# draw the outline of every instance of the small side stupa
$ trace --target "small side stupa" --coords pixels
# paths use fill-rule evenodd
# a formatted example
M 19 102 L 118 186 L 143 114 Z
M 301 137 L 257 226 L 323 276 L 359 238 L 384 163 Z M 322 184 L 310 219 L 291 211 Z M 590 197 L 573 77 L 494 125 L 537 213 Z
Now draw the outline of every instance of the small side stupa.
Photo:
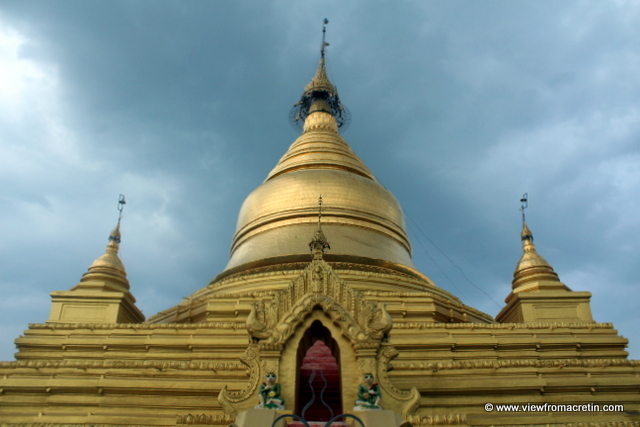
M 533 235 L 525 220 L 523 211 L 523 228 L 521 234 L 523 253 L 516 267 L 512 284 L 512 291 L 505 300 L 507 304 L 496 317 L 496 321 L 503 323 L 511 322 L 516 323 L 549 322 L 583 322 L 594 323 L 590 307 L 591 292 L 574 292 L 569 287 L 562 283 L 552 267 L 536 250 L 533 240 Z
M 51 293 L 52 305 L 48 322 L 54 323 L 59 322 L 65 323 L 74 322 L 101 323 L 139 323 L 144 321 L 145 317 L 135 304 L 135 299 L 131 293 L 124 266 L 118 255 L 119 245 L 121 241 L 120 225 L 122 208 L 125 203 L 124 196 L 120 196 L 119 207 L 120 213 L 117 224 L 109 236 L 105 253 L 94 261 L 77 285 L 68 291 L 55 291 Z

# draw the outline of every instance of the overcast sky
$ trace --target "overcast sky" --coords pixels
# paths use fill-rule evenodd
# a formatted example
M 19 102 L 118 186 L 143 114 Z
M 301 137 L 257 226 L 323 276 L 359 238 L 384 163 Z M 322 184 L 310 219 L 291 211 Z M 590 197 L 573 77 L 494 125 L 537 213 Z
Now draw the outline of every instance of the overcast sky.
M 108 234 L 116 223 L 118 194 L 126 194 L 120 253 L 138 306 L 147 317 L 178 303 L 225 269 L 240 203 L 263 179 L 298 135 L 288 123 L 288 113 L 317 68 L 323 18 L 328 17 L 327 71 L 354 118 L 344 137 L 382 183 L 393 192 L 404 208 L 417 268 L 467 304 L 496 316 L 510 291 L 513 271 L 521 255 L 519 198 L 528 192 L 527 220 L 539 250 L 571 290 L 592 292 L 591 308 L 596 322 L 610 322 L 629 340 L 631 357 L 640 358 L 639 262 L 640 244 L 640 3 L 633 1 L 348 1 L 109 1 L 15 1 L 0 1 L 0 308 L 0 360 L 13 360 L 14 340 L 31 324 L 48 320 L 51 290 L 69 290 L 106 247 Z

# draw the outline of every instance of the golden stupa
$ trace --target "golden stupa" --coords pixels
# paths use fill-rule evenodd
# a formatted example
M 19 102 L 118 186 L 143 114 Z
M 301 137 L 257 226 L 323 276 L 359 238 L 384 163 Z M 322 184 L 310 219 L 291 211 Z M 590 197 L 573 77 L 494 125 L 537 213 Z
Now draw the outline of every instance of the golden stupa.
M 536 252 L 531 231 L 523 223 L 523 250 L 504 309 L 494 318 L 467 305 L 437 286 L 414 266 L 401 207 L 396 199 L 376 179 L 339 133 L 344 111 L 336 89 L 326 76 L 324 42 L 319 67 L 296 107 L 303 130 L 268 176 L 246 199 L 240 211 L 228 265 L 210 283 L 176 305 L 145 320 L 135 304 L 118 251 L 120 226 L 111 233 L 106 253 L 96 260 L 71 291 L 53 291 L 51 315 L 45 324 L 32 324 L 17 341 L 17 361 L 0 363 L 0 426 L 270 426 L 275 417 L 284 414 L 300 415 L 304 405 L 300 374 L 303 361 L 316 340 L 325 343 L 338 370 L 333 394 L 343 412 L 358 416 L 368 426 L 640 426 L 640 362 L 627 359 L 626 342 L 609 323 L 596 323 L 591 316 L 589 292 L 574 292 L 561 282 L 549 263 Z M 352 411 L 363 374 L 374 375 L 382 396 L 379 403 L 383 410 Z M 255 409 L 266 373 L 276 374 L 285 409 Z

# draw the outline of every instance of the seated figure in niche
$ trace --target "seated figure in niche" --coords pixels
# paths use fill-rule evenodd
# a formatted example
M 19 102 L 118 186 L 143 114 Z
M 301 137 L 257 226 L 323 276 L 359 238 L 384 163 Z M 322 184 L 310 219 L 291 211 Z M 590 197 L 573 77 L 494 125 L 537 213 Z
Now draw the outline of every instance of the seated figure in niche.
M 378 384 L 374 382 L 374 376 L 370 372 L 363 375 L 364 382 L 358 385 L 358 400 L 356 400 L 354 410 L 359 410 L 382 409 L 379 403 L 381 396 L 380 388 Z
M 284 410 L 284 401 L 281 397 L 281 387 L 279 383 L 276 383 L 276 374 L 271 372 L 266 374 L 266 382 L 262 383 L 259 388 L 259 396 L 260 404 L 254 407 L 260 409 L 275 409 Z

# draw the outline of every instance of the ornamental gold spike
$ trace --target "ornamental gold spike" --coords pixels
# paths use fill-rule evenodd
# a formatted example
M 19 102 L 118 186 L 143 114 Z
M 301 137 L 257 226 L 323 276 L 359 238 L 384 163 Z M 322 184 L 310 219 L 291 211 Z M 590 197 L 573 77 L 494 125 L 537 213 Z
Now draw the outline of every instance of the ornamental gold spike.
M 310 249 L 314 254 L 314 259 L 321 259 L 326 249 L 330 249 L 330 246 L 321 228 L 322 206 L 323 201 L 321 193 L 318 202 L 319 207 L 318 218 L 318 227 L 309 245 Z

